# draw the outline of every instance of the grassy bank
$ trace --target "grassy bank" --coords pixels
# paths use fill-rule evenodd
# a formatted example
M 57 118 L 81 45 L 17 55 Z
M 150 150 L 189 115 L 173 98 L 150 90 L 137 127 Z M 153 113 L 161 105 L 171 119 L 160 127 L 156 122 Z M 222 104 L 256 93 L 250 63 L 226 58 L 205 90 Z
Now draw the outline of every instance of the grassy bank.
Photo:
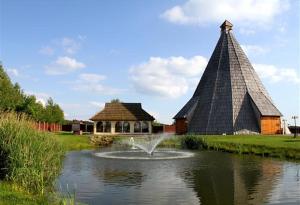
M 181 143 L 183 147 L 192 148 L 199 148 L 219 150 L 238 153 L 243 154 L 254 154 L 263 156 L 267 156 L 284 158 L 295 159 L 300 160 L 300 138 L 295 139 L 290 136 L 284 136 L 278 135 L 274 136 L 258 135 L 239 135 L 217 136 L 204 136 L 188 135 L 181 137 Z
M 64 154 L 64 150 L 60 143 L 51 138 L 51 134 L 40 132 L 33 128 L 33 122 L 24 115 L 21 115 L 13 113 L 0 113 L 0 156 L 1 160 L 0 165 L 0 178 L 2 179 L 18 185 L 29 193 L 40 195 L 43 195 L 52 185 L 54 181 L 60 172 Z
M 158 147 L 173 148 L 179 148 L 183 147 L 181 145 L 181 136 L 174 136 L 170 137 L 162 141 L 158 146 Z
M 49 204 L 47 198 L 43 196 L 32 195 L 25 191 L 22 191 L 17 185 L 13 185 L 13 184 L 1 181 L 0 182 L 0 205 L 16 205 L 14 204 L 23 205 L 28 205 L 45 204 Z
M 63 145 L 64 149 L 67 151 L 79 150 L 88 149 L 93 149 L 94 147 L 90 142 L 90 136 L 88 135 L 84 135 L 78 136 L 80 135 L 74 135 L 70 132 L 61 132 L 59 133 L 55 133 L 53 136 L 54 139 Z
M 60 172 L 66 148 L 75 147 L 73 146 L 68 147 L 59 141 L 52 133 L 40 132 L 33 128 L 33 122 L 24 115 L 20 115 L 15 113 L 0 112 L 0 117 L 0 199 L 0 205 L 7 204 L 61 204 L 68 200 L 58 196 L 53 191 L 53 184 Z

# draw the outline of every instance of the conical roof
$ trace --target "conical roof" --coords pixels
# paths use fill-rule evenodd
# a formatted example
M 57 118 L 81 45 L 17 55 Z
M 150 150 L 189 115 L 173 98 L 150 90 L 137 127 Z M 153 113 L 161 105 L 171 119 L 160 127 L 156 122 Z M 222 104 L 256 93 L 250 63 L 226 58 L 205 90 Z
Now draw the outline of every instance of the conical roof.
M 259 121 L 261 116 L 281 116 L 281 114 L 274 105 L 270 97 L 252 66 L 239 44 L 232 33 L 232 24 L 226 20 L 221 26 L 221 35 L 205 70 L 193 96 L 177 114 L 174 119 L 186 118 L 188 121 L 188 132 L 196 133 L 211 134 L 234 133 L 243 130 L 254 132 L 259 132 Z

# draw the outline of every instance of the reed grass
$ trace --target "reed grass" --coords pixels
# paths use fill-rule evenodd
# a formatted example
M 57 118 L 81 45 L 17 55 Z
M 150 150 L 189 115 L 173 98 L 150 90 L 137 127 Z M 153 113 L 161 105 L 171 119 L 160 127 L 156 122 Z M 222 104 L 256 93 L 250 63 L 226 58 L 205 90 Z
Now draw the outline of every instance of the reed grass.
M 33 123 L 26 115 L 6 112 L 0 112 L 0 156 L 2 160 L 0 171 L 2 179 L 8 181 L 13 184 L 18 184 L 17 189 L 23 192 L 27 192 L 32 194 L 43 195 L 48 191 L 47 189 L 52 187 L 54 181 L 60 172 L 63 158 L 65 152 L 62 145 L 51 137 L 50 133 L 40 132 L 33 128 Z
M 173 148 L 181 148 L 181 145 L 180 136 L 171 136 L 173 137 L 169 137 L 161 142 L 158 146 L 158 147 Z

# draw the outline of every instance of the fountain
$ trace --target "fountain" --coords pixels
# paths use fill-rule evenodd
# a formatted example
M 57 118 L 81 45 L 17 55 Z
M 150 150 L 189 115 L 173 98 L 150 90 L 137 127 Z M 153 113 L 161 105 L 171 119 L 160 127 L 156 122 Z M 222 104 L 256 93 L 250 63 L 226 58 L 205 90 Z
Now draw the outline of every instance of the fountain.
M 151 136 L 147 138 L 143 138 L 141 139 L 137 138 L 135 141 L 133 137 L 131 137 L 129 142 L 131 145 L 133 150 L 134 149 L 139 148 L 150 155 L 153 155 L 153 153 L 158 144 L 163 140 L 166 139 L 167 136 L 163 135 L 160 135 L 156 136 Z
M 102 158 L 119 159 L 140 159 L 144 160 L 153 159 L 151 160 L 160 159 L 175 159 L 192 157 L 194 154 L 190 152 L 165 149 L 156 149 L 157 146 L 164 140 L 173 136 L 168 134 L 164 134 L 162 135 L 154 135 L 138 137 L 131 137 L 121 142 L 121 144 L 125 144 L 130 146 L 130 150 L 115 151 L 101 152 L 95 153 L 95 155 Z

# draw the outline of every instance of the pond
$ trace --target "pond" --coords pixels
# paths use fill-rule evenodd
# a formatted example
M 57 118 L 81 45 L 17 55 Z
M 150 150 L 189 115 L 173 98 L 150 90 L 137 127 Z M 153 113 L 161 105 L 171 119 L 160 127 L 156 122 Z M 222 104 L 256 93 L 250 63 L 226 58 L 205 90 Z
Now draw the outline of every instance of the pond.
M 155 160 L 137 160 L 113 159 L 97 157 L 95 153 L 108 151 L 106 149 L 102 149 L 97 151 L 78 151 L 68 153 L 65 160 L 63 171 L 57 182 L 57 189 L 64 193 L 76 193 L 76 201 L 88 204 L 187 204 L 200 204 L 209 205 L 220 204 L 224 205 L 235 204 L 300 204 L 300 164 L 276 159 L 245 155 L 241 155 L 212 151 L 195 151 L 193 157 L 181 159 Z

